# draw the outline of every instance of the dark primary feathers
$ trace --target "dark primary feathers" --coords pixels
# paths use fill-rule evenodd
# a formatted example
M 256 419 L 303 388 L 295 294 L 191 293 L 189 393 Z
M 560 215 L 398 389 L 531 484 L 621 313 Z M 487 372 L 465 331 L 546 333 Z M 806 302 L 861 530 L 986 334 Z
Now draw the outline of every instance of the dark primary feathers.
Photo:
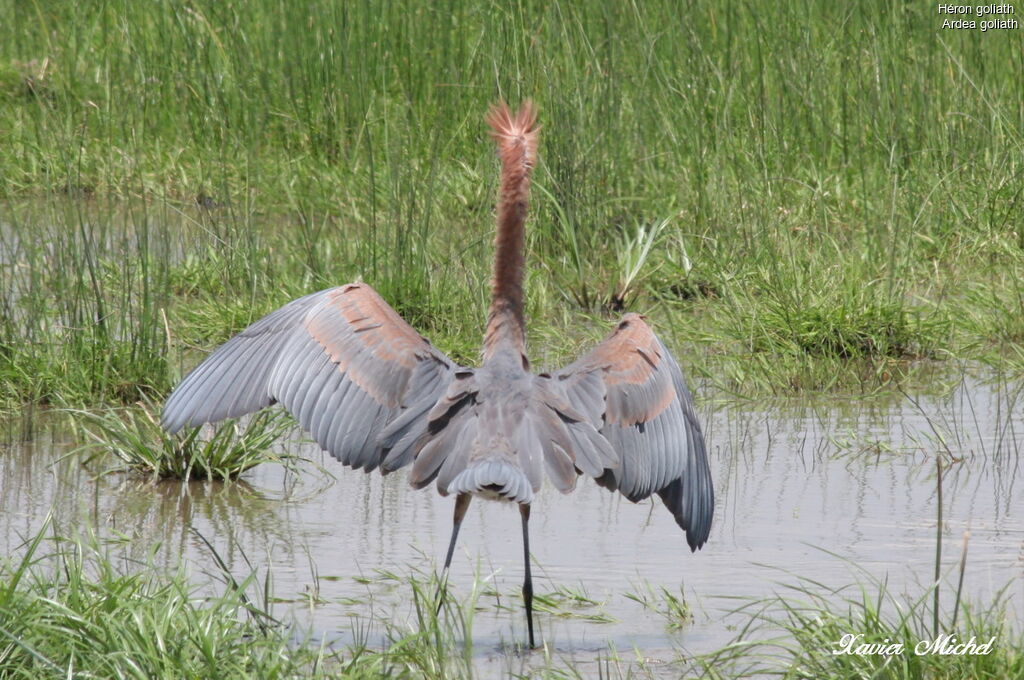
M 714 495 L 705 445 L 691 395 L 677 363 L 640 315 L 627 314 L 608 338 L 568 367 L 551 374 L 530 374 L 525 354 L 522 308 L 523 225 L 531 170 L 536 160 L 537 130 L 531 105 L 514 115 L 501 104 L 488 116 L 503 164 L 494 282 L 482 366 L 473 369 L 456 365 L 407 324 L 370 286 L 359 283 L 329 289 L 300 298 L 259 320 L 216 350 L 179 384 L 166 403 L 161 422 L 170 431 L 246 414 L 280 401 L 323 448 L 346 465 L 369 471 L 379 467 L 385 473 L 413 463 L 409 481 L 418 488 L 436 482 L 440 493 L 469 494 L 530 504 L 545 475 L 559 491 L 570 492 L 581 473 L 636 502 L 658 493 L 695 550 L 707 540 L 713 515 Z

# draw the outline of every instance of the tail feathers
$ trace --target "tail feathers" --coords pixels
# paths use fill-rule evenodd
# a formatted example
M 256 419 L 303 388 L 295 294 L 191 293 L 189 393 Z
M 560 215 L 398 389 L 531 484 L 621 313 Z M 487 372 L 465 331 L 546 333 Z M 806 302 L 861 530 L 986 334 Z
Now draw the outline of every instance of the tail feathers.
M 461 494 L 467 493 L 524 504 L 530 504 L 534 498 L 534 491 L 526 475 L 517 468 L 499 461 L 484 461 L 469 467 L 458 474 L 447 487 L 447 493 Z

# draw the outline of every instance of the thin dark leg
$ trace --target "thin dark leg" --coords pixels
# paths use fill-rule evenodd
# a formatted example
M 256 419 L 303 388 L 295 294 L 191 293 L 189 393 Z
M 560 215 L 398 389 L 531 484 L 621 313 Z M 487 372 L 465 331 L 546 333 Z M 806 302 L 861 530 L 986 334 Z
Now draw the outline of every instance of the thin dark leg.
M 536 647 L 535 643 L 532 613 L 533 589 L 532 582 L 528 532 L 528 524 L 530 513 L 530 505 L 526 504 L 521 504 L 520 509 L 522 520 L 524 551 L 525 571 L 525 575 L 523 587 L 523 596 L 526 610 L 528 626 L 529 644 L 531 649 Z
M 468 494 L 459 494 L 456 499 L 454 511 L 453 526 L 449 547 L 447 552 L 437 596 L 437 613 L 439 613 L 443 602 L 442 595 L 446 590 L 449 567 L 452 560 L 457 538 L 461 524 L 468 508 L 472 495 Z

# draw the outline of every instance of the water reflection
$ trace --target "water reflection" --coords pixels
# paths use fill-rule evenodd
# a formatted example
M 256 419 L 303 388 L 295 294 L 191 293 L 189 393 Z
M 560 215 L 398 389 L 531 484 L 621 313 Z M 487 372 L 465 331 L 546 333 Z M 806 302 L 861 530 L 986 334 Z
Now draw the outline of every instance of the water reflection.
M 585 665 L 606 648 L 637 649 L 652 659 L 671 660 L 680 652 L 705 652 L 732 639 L 723 611 L 735 605 L 721 596 L 766 596 L 776 589 L 779 568 L 838 586 L 852 581 L 849 561 L 888 581 L 895 592 L 929 582 L 933 564 L 936 512 L 935 460 L 940 454 L 947 463 L 943 491 L 946 566 L 952 570 L 965 529 L 972 532 L 965 597 L 985 603 L 1010 580 L 1018 593 L 1024 585 L 1024 495 L 1018 483 L 1022 429 L 1020 384 L 967 375 L 939 395 L 897 396 L 887 403 L 731 405 L 704 412 L 718 497 L 714 529 L 706 548 L 692 555 L 669 513 L 649 502 L 634 505 L 585 481 L 568 497 L 545 488 L 535 503 L 530 532 L 538 593 L 568 588 L 602 604 L 582 612 L 608 615 L 610 623 L 540 614 L 539 631 L 559 655 L 574 656 Z M 55 463 L 74 446 L 57 422 L 26 442 L 10 436 L 0 459 L 0 542 L 10 553 L 35 531 L 51 509 L 59 532 L 72 533 L 92 528 L 106 536 L 121 536 L 128 556 L 141 559 L 156 547 L 157 564 L 171 568 L 185 557 L 199 580 L 215 581 L 215 570 L 205 536 L 237 577 L 272 575 L 278 615 L 291 619 L 318 639 L 349 641 L 356 635 L 380 635 L 379 618 L 399 620 L 409 612 L 408 590 L 380 573 L 430 572 L 441 559 L 449 536 L 453 500 L 409 489 L 403 472 L 383 478 L 340 468 L 311 444 L 288 444 L 313 461 L 296 475 L 274 465 L 256 468 L 237 484 L 158 484 L 99 472 L 69 459 Z M 465 594 L 479 576 L 494 593 L 483 595 L 473 634 L 481 662 L 510 668 L 518 662 L 501 652 L 504 643 L 525 637 L 523 614 L 516 600 L 522 575 L 519 515 L 509 506 L 475 501 L 466 519 L 450 578 L 454 589 Z M 663 617 L 626 596 L 661 587 L 684 594 L 695 612 L 693 623 L 672 631 Z

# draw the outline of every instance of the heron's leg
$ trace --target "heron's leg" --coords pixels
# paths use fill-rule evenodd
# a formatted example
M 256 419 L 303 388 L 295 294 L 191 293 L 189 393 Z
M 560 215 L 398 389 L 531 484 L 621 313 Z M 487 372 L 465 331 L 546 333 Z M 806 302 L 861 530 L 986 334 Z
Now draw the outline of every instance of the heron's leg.
M 457 495 L 454 509 L 453 526 L 451 537 L 443 569 L 441 581 L 439 585 L 437 597 L 437 613 L 439 613 L 442 605 L 443 600 L 442 596 L 446 590 L 449 567 L 452 560 L 457 538 L 461 524 L 468 508 L 472 496 L 468 492 Z
M 533 591 L 530 560 L 528 529 L 528 525 L 530 514 L 530 504 L 519 504 L 522 521 L 524 551 L 525 573 L 523 588 L 523 596 L 526 610 L 528 627 L 529 645 L 531 649 L 536 647 L 534 639 L 534 632 L 532 614 Z

